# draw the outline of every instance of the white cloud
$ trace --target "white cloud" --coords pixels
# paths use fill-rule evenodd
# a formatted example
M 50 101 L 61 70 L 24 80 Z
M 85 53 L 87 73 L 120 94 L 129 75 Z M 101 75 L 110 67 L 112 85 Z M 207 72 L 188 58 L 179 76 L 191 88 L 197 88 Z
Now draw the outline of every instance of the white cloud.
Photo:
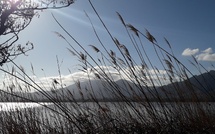
M 213 51 L 211 47 L 208 48 L 204 50 L 200 52 L 202 53 L 196 54 L 200 51 L 199 50 L 198 48 L 194 49 L 186 48 L 182 53 L 183 56 L 189 56 L 196 55 L 195 58 L 199 61 L 215 61 L 215 53 L 213 53 Z
M 196 56 L 197 60 L 202 61 L 215 61 L 215 52 L 214 54 L 212 48 L 208 48 L 204 50 L 203 49 L 202 53 L 201 53 L 197 55 Z
M 214 54 L 212 48 L 209 48 L 203 51 L 202 52 L 201 54 L 197 55 L 196 56 L 197 60 L 202 61 L 215 61 L 215 52 Z
M 80 71 L 73 73 L 68 75 L 54 76 L 45 77 L 37 78 L 34 76 L 30 77 L 34 80 L 34 82 L 41 86 L 44 90 L 49 90 L 53 85 L 54 80 L 57 80 L 60 84 L 62 81 L 62 83 L 64 87 L 67 86 L 74 84 L 76 80 L 83 81 L 88 81 L 90 77 L 91 81 L 92 80 L 98 79 L 95 75 L 96 72 L 103 80 L 103 76 L 107 76 L 114 81 L 116 81 L 122 79 L 128 80 L 132 80 L 136 81 L 135 78 L 136 77 L 132 77 L 133 75 L 129 68 L 125 68 L 118 71 L 114 68 L 111 66 L 101 66 L 99 67 L 97 66 L 92 69 L 87 69 L 86 72 Z M 148 71 L 144 70 L 143 71 L 141 66 L 135 66 L 135 73 L 138 78 L 144 80 L 148 85 L 152 85 L 149 83 L 151 83 L 149 79 L 151 79 L 156 82 L 158 79 L 162 79 L 165 74 L 166 76 L 166 71 L 164 70 L 157 70 L 149 69 Z M 6 82 L 6 86 L 12 84 L 10 83 L 15 81 L 15 79 L 13 80 L 9 77 L 6 78 L 8 79 L 4 79 L 4 82 Z M 25 86 L 23 82 L 19 81 L 17 81 L 19 85 L 19 82 L 25 89 Z M 58 88 L 62 87 L 58 84 L 56 86 Z M 35 91 L 33 88 L 31 91 Z M 30 83 L 34 85 L 31 81 Z M 149 76 L 150 74 L 150 78 Z
M 213 52 L 212 48 L 208 48 L 203 51 L 201 52 L 211 54 Z
M 164 70 L 154 70 L 153 69 L 149 70 L 149 71 L 151 75 L 162 74 L 163 75 L 168 73 Z
M 186 48 L 182 53 L 183 56 L 191 56 L 196 54 L 200 51 L 199 50 L 198 48 L 194 49 Z

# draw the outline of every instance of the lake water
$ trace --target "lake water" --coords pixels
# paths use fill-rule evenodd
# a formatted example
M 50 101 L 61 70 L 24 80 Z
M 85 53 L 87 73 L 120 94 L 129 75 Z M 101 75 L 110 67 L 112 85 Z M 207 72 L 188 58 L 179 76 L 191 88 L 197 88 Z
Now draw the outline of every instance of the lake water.
M 27 103 L 19 102 L 0 102 L 0 111 L 6 111 L 20 109 L 28 108 L 32 108 L 41 107 L 41 105 L 37 103 L 25 102 Z M 49 104 L 47 103 L 40 103 L 43 104 Z
M 160 104 L 155 102 L 148 103 L 130 102 L 132 103 L 120 102 L 101 102 L 97 103 L 93 102 L 88 102 L 68 103 L 70 102 L 62 103 L 55 103 L 57 104 L 49 103 L 40 103 L 24 102 L 26 103 L 20 102 L 1 102 L 0 105 L 0 111 L 11 111 L 19 109 L 20 110 L 28 108 L 32 108 L 40 110 L 47 110 L 51 111 L 54 110 L 59 112 L 66 111 L 72 113 L 91 113 L 96 111 L 99 112 L 111 112 L 115 114 L 118 114 L 128 112 L 128 114 L 132 113 L 137 114 L 134 112 L 139 112 L 143 113 L 147 111 L 149 109 L 154 109 L 155 111 L 166 112 L 174 112 L 170 110 L 185 110 L 183 109 L 195 110 L 200 107 L 204 110 L 209 111 L 214 111 L 215 113 L 215 102 L 210 102 L 192 103 L 188 102 L 174 103 L 168 102 Z

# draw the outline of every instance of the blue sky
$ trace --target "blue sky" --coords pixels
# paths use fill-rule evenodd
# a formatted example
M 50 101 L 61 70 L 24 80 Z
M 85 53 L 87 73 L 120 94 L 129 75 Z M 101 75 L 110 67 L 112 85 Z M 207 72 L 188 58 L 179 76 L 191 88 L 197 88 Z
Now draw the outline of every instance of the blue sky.
M 125 30 L 117 16 L 116 11 L 120 13 L 126 22 L 131 24 L 144 33 L 147 28 L 162 47 L 169 49 L 163 40 L 163 36 L 167 38 L 171 44 L 176 57 L 192 69 L 192 67 L 187 60 L 192 58 L 188 55 L 194 55 L 207 69 L 211 69 L 210 64 L 215 62 L 215 44 L 215 1 L 211 0 L 206 1 L 198 0 L 179 0 L 181 1 L 164 0 L 160 1 L 156 0 L 102 0 L 91 0 L 95 7 L 114 37 L 117 37 L 121 42 L 127 46 L 131 54 L 135 56 L 135 52 L 133 48 L 129 46 L 129 41 L 126 35 Z M 85 10 L 92 20 L 103 41 L 109 49 L 114 49 L 113 44 L 92 9 L 88 1 L 80 0 L 76 0 L 74 4 L 67 8 L 58 10 L 45 10 L 40 13 L 40 18 L 34 18 L 30 25 L 25 30 L 20 33 L 17 44 L 24 44 L 29 41 L 34 43 L 34 50 L 27 52 L 28 56 L 20 56 L 15 61 L 18 65 L 22 65 L 30 75 L 31 63 L 33 64 L 35 72 L 38 77 L 44 77 L 45 74 L 48 77 L 54 77 L 58 75 L 56 56 L 58 56 L 60 62 L 63 61 L 61 65 L 61 72 L 63 76 L 68 77 L 71 75 L 68 70 L 69 68 L 73 73 L 77 73 L 79 67 L 77 59 L 68 52 L 67 47 L 69 47 L 62 39 L 57 37 L 54 31 L 61 33 L 64 36 L 76 47 L 74 42 L 61 30 L 51 15 L 52 12 L 58 20 L 92 55 L 96 57 L 91 49 L 88 45 L 92 44 L 95 45 L 99 44 L 96 39 L 89 21 L 84 12 Z M 155 60 L 155 64 L 160 70 L 160 64 L 156 65 L 156 58 L 153 59 L 154 52 L 148 47 L 147 52 L 152 59 Z M 151 44 L 144 42 L 146 46 Z

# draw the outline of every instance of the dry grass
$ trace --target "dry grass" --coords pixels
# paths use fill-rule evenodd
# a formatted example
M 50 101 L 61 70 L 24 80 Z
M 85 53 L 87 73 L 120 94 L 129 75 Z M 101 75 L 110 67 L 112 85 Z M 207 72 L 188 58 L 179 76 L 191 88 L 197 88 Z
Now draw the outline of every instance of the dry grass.
M 80 69 L 89 76 L 87 87 L 82 87 L 81 82 L 76 80 L 77 89 L 82 99 L 83 100 L 89 100 L 93 102 L 78 102 L 74 93 L 67 89 L 56 95 L 55 90 L 48 92 L 45 90 L 26 74 L 23 68 L 18 66 L 14 63 L 15 67 L 22 73 L 18 73 L 13 67 L 12 71 L 1 70 L 15 77 L 17 82 L 10 84 L 14 86 L 5 85 L 7 91 L 0 90 L 5 97 L 0 99 L 6 101 L 12 98 L 35 102 L 42 106 L 38 108 L 34 108 L 18 109 L 14 111 L 1 111 L 0 116 L 0 132 L 10 134 L 17 133 L 24 134 L 30 133 L 32 134 L 47 133 L 126 133 L 215 133 L 215 110 L 214 103 L 207 100 L 214 100 L 214 92 L 208 91 L 208 85 L 204 85 L 187 67 L 178 60 L 175 56 L 170 43 L 166 38 L 164 39 L 170 49 L 170 52 L 162 48 L 163 44 L 158 44 L 155 38 L 147 29 L 145 33 L 140 31 L 132 25 L 127 23 L 119 13 L 117 13 L 127 34 L 126 38 L 130 39 L 130 43 L 138 55 L 140 60 L 137 61 L 129 51 L 126 44 L 122 44 L 116 37 L 115 39 L 92 4 L 92 7 L 100 20 L 109 36 L 110 40 L 116 49 L 110 51 L 103 43 L 91 21 L 90 17 L 87 15 L 99 44 L 90 46 L 98 56 L 96 58 L 88 52 L 88 48 L 83 47 L 60 23 L 55 17 L 55 20 L 59 25 L 72 40 L 76 43 L 77 47 L 72 46 L 68 40 L 64 36 L 57 32 L 56 35 L 67 42 L 69 46 L 68 50 L 80 61 Z M 147 41 L 154 51 L 154 57 L 156 56 L 162 67 L 162 71 L 155 67 L 144 46 L 143 42 Z M 48 100 L 50 104 L 39 103 L 35 97 L 23 95 L 31 89 L 37 90 L 38 93 Z M 121 79 L 127 79 L 127 81 L 122 81 L 123 85 L 118 85 L 111 74 L 111 70 L 103 67 L 111 66 L 117 73 Z M 106 92 L 94 91 L 93 80 L 100 81 Z M 210 74 L 194 57 L 194 62 L 191 62 L 202 75 L 202 70 Z M 193 77 L 200 88 L 205 90 L 199 90 L 188 78 Z M 106 93 L 114 98 L 115 102 L 100 102 L 108 99 Z M 19 79 L 27 85 L 25 89 L 21 86 L 17 87 Z M 14 93 L 13 88 L 18 88 L 24 92 L 18 95 Z M 55 84 L 63 85 L 62 81 L 56 82 L 55 80 L 53 84 L 53 89 L 57 88 Z M 166 84 L 167 80 L 171 85 L 171 93 Z M 215 81 L 215 78 L 211 74 L 211 78 Z M 68 100 L 68 104 L 61 101 Z M 95 77 L 92 79 L 91 74 L 93 73 Z M 58 66 L 60 64 L 57 57 Z M 58 71 L 60 75 L 60 65 Z M 204 77 L 203 81 L 208 81 Z M 179 82 L 183 83 L 181 87 Z M 80 48 L 83 52 L 79 52 Z M 32 65 L 32 73 L 34 69 Z

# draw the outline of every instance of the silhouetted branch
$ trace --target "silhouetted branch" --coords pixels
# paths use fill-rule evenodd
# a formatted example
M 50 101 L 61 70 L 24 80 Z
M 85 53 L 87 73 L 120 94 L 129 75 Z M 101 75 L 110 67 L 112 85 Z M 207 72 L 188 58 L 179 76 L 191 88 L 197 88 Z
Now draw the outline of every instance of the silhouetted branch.
M 15 0 L 17 1 L 11 0 L 1 0 L 0 3 L 0 36 L 11 36 L 11 38 L 7 39 L 4 41 L 0 43 L 0 64 L 1 66 L 8 61 L 8 57 L 12 57 L 10 58 L 13 59 L 19 55 L 24 53 L 24 56 L 26 52 L 32 49 L 33 49 L 33 44 L 31 48 L 24 46 L 18 45 L 14 45 L 15 42 L 19 39 L 18 37 L 18 33 L 26 28 L 31 22 L 33 17 L 39 17 L 39 15 L 38 11 L 42 11 L 48 9 L 55 9 L 64 8 L 69 6 L 74 3 L 74 0 L 43 0 L 36 2 L 29 1 L 25 0 Z

